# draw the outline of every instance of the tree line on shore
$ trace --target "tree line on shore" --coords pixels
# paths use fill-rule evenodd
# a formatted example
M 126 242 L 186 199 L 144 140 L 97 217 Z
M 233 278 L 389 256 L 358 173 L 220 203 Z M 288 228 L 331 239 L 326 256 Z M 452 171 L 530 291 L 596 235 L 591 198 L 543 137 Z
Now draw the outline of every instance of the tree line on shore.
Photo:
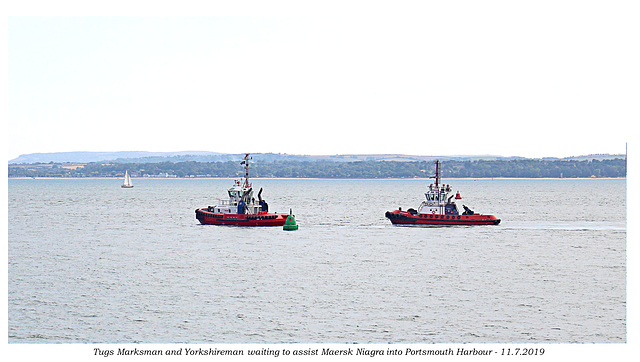
M 627 167 L 625 158 L 598 160 L 552 160 L 530 159 L 504 160 L 448 161 L 442 163 L 442 178 L 575 178 L 598 177 L 626 177 Z M 187 161 L 185 162 L 131 163 L 106 164 L 102 163 L 70 164 L 61 163 L 9 164 L 8 177 L 122 177 L 127 169 L 133 177 L 241 177 L 245 172 L 239 161 L 214 162 L 205 162 Z M 409 162 L 393 161 L 368 161 L 346 162 L 320 161 L 289 161 L 259 162 L 251 163 L 250 177 L 276 178 L 411 178 L 432 176 L 435 172 L 435 164 L 430 161 L 413 161 Z

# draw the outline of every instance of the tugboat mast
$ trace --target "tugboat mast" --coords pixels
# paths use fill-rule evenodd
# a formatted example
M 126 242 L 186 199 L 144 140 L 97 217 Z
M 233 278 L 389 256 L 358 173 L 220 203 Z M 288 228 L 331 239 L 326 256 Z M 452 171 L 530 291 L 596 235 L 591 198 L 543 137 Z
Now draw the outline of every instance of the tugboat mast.
M 431 178 L 435 178 L 435 185 L 437 190 L 439 186 L 440 170 L 439 168 L 440 164 L 440 163 L 439 160 L 435 161 L 436 167 L 436 169 L 435 176 L 429 177 Z
M 251 186 L 249 182 L 249 160 L 253 158 L 248 156 L 251 154 L 247 153 L 246 153 L 243 159 L 244 161 L 240 163 L 243 164 L 244 164 L 245 170 L 245 178 L 243 187 L 246 188 L 252 187 Z

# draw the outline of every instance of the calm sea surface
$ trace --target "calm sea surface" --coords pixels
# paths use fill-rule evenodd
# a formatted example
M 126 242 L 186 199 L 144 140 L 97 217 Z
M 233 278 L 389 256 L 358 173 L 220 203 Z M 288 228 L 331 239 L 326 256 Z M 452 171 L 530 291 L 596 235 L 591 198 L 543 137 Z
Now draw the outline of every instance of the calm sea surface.
M 419 206 L 429 180 L 315 180 L 253 179 L 255 189 L 262 187 L 271 211 L 288 212 L 291 207 L 301 229 L 287 233 L 279 227 L 263 228 L 200 226 L 193 211 L 214 204 L 232 184 L 230 179 L 134 179 L 134 189 L 121 189 L 118 179 L 9 179 L 8 184 L 8 334 L 10 343 L 176 343 L 284 343 L 299 342 L 340 343 L 615 342 L 626 342 L 626 180 L 444 180 L 462 193 L 462 202 L 477 212 L 493 214 L 503 221 L 499 226 L 417 227 L 394 227 L 384 216 L 385 211 Z

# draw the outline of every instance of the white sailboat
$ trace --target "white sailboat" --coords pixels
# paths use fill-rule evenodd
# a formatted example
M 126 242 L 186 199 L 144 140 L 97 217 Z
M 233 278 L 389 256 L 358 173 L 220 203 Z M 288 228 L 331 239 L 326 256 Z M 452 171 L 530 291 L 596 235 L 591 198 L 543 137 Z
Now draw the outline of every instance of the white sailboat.
M 132 183 L 131 179 L 128 173 L 128 170 L 126 170 L 125 173 L 124 181 L 122 186 L 120 187 L 125 188 L 130 188 L 134 187 Z

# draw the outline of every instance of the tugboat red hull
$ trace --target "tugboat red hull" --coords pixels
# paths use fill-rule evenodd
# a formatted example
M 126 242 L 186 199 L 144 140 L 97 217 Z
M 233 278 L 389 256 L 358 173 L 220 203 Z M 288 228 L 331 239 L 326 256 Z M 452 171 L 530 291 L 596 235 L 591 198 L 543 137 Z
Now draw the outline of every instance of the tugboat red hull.
M 474 215 L 451 215 L 429 214 L 424 214 L 410 213 L 406 211 L 394 210 L 396 211 L 386 212 L 385 215 L 394 225 L 498 225 L 501 220 L 492 215 L 472 214 Z
M 247 214 L 227 214 L 210 212 L 206 209 L 196 209 L 195 211 L 197 220 L 204 225 L 221 225 L 244 226 L 282 226 L 284 225 L 289 214 L 283 213 L 271 213 Z

